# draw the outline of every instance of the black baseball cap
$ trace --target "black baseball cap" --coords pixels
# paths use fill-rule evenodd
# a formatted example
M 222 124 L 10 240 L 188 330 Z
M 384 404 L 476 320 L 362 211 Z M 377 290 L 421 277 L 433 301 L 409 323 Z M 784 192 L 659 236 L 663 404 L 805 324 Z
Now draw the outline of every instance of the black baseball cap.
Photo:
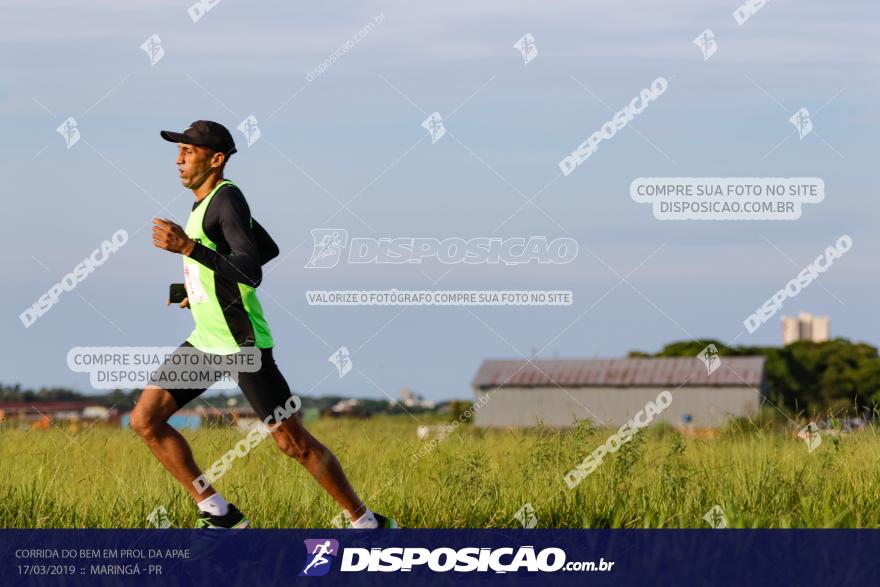
M 181 143 L 207 147 L 215 151 L 224 153 L 227 157 L 237 152 L 232 135 L 226 127 L 214 121 L 200 120 L 194 122 L 181 133 L 164 130 L 160 131 L 160 136 L 168 142 Z

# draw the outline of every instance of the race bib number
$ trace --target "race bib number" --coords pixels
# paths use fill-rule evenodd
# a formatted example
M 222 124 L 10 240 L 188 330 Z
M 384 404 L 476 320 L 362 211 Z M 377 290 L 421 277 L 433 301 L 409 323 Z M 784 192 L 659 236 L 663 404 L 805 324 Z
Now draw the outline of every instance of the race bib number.
M 209 300 L 209 297 L 200 278 L 200 266 L 196 265 L 186 264 L 184 268 L 185 286 L 187 293 L 189 304 L 196 304 L 203 303 Z

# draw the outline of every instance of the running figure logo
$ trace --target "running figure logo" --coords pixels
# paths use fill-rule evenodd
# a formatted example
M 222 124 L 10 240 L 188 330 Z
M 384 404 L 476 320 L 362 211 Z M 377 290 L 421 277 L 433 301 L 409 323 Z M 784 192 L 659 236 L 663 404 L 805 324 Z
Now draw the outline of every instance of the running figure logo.
M 693 44 L 697 45 L 702 50 L 704 61 L 708 60 L 711 56 L 715 54 L 718 48 L 713 31 L 710 29 L 705 29 L 698 37 L 693 40 Z
M 446 131 L 444 126 L 442 117 L 438 112 L 434 112 L 420 124 L 421 126 L 427 130 L 432 140 L 432 144 L 435 143 L 444 136 Z
M 822 442 L 818 427 L 815 423 L 811 421 L 799 431 L 797 436 L 806 442 L 808 450 L 811 454 Z
M 313 252 L 311 257 L 304 268 L 331 268 L 337 265 L 348 241 L 348 232 L 344 229 L 311 229 L 311 233 L 313 240 Z
M 80 132 L 78 128 L 77 122 L 73 117 L 69 117 L 55 129 L 65 140 L 66 145 L 68 150 L 69 149 L 74 146 L 80 139 Z
M 535 528 L 538 522 L 535 513 L 537 512 L 530 502 L 524 504 L 516 513 L 514 517 L 519 520 L 523 528 L 530 529 Z
M 146 520 L 154 527 L 159 528 L 168 528 L 171 526 L 171 522 L 168 516 L 168 513 L 165 507 L 160 505 L 151 512 Z
M 707 370 L 707 375 L 710 375 L 721 366 L 721 360 L 717 348 L 714 344 L 708 344 L 697 356 L 698 359 L 703 362 Z
M 520 51 L 524 61 L 524 65 L 526 65 L 537 56 L 538 52 L 533 35 L 529 33 L 527 33 L 516 42 L 513 46 L 516 49 Z
M 158 35 L 154 34 L 147 39 L 144 43 L 140 45 L 141 49 L 145 51 L 149 57 L 151 67 L 160 61 L 164 57 L 165 53 L 161 43 L 161 39 Z
M 350 353 L 346 346 L 342 346 L 328 358 L 328 362 L 329 362 L 337 367 L 340 379 L 346 375 L 353 367 Z
M 298 576 L 323 576 L 327 574 L 331 568 L 333 559 L 337 556 L 339 547 L 337 539 L 305 539 L 305 544 L 307 556 L 306 565 Z
M 257 119 L 254 115 L 250 115 L 240 123 L 236 128 L 243 133 L 246 139 L 247 145 L 249 147 L 259 140 L 261 136 L 261 132 L 259 128 Z
M 802 107 L 793 115 L 788 119 L 797 129 L 800 139 L 802 139 L 813 130 L 813 125 L 809 111 L 806 108 Z

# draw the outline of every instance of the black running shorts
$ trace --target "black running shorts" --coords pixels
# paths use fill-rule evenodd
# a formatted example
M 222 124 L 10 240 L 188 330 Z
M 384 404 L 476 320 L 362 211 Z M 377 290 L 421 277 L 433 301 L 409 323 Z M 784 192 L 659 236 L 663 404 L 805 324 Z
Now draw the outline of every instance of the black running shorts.
M 253 372 L 238 372 L 238 385 L 259 418 L 263 420 L 272 415 L 278 407 L 288 408 L 287 402 L 292 396 L 289 386 L 275 363 L 271 348 L 261 349 L 260 370 Z M 169 388 L 162 384 L 162 376 L 158 375 L 157 383 L 152 384 L 166 389 L 171 394 L 179 409 L 202 394 L 214 383 L 220 380 L 199 382 L 198 387 L 180 388 Z M 173 359 L 176 355 L 199 353 L 204 356 L 209 354 L 195 349 L 189 342 L 184 342 L 171 356 L 157 372 L 171 369 L 170 364 L 176 364 Z

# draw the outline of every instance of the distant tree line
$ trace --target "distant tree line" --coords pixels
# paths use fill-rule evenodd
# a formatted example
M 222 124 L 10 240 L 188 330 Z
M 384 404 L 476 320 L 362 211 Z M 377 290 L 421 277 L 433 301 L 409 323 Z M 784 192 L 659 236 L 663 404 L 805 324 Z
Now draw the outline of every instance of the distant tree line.
M 116 390 L 103 394 L 83 394 L 70 389 L 61 387 L 41 388 L 37 390 L 23 389 L 20 384 L 6 385 L 0 383 L 0 402 L 17 402 L 80 401 L 108 407 L 114 406 L 121 411 L 127 411 L 133 408 L 142 390 Z M 389 414 L 422 413 L 430 410 L 420 407 L 407 408 L 400 404 L 390 405 L 387 400 L 371 399 L 361 399 L 361 408 L 372 414 L 384 413 Z M 240 393 L 221 393 L 203 397 L 204 401 L 197 400 L 189 407 L 205 406 L 224 408 L 229 406 L 229 400 L 233 400 L 235 406 L 247 406 L 247 399 Z M 321 411 L 328 409 L 341 400 L 348 399 L 342 396 L 328 396 L 312 397 L 299 395 L 304 409 L 314 407 Z
M 877 348 L 865 343 L 854 343 L 842 337 L 822 343 L 798 342 L 782 347 L 728 346 L 714 339 L 673 342 L 654 354 L 637 351 L 630 352 L 629 357 L 694 357 L 709 344 L 715 345 L 721 357 L 746 356 L 762 356 L 766 358 L 764 390 L 769 401 L 795 412 L 820 412 L 825 411 L 859 413 L 880 406 L 880 358 Z M 88 395 L 63 387 L 46 387 L 35 390 L 0 383 L 0 402 L 85 401 L 109 407 L 114 405 L 123 412 L 132 409 L 142 390 L 114 390 L 106 394 Z M 405 408 L 399 404 L 392 406 L 385 400 L 361 399 L 362 407 L 371 413 L 406 413 L 425 412 L 425 408 Z M 323 411 L 345 397 L 327 396 L 318 397 L 300 396 L 304 407 L 315 407 Z M 221 394 L 203 397 L 210 406 L 226 407 L 229 399 L 236 399 L 236 405 L 244 406 L 247 400 L 240 394 Z M 446 406 L 454 415 L 464 412 L 471 402 L 455 402 Z
M 105 394 L 86 395 L 71 389 L 62 387 L 43 387 L 37 390 L 29 389 L 23 389 L 20 384 L 8 385 L 0 383 L 0 402 L 43 402 L 84 401 L 109 407 L 114 405 L 123 410 L 132 408 L 141 390 L 126 391 L 117 389 Z
M 730 347 L 716 340 L 681 341 L 668 344 L 656 355 L 632 350 L 630 357 L 671 357 L 696 356 L 707 344 L 715 344 L 722 360 L 727 356 L 765 356 L 765 392 L 769 401 L 797 412 L 820 412 L 825 411 L 859 413 L 880 406 L 880 359 L 877 348 L 865 343 L 854 343 L 842 337 L 825 342 L 796 342 L 783 347 L 741 346 Z

